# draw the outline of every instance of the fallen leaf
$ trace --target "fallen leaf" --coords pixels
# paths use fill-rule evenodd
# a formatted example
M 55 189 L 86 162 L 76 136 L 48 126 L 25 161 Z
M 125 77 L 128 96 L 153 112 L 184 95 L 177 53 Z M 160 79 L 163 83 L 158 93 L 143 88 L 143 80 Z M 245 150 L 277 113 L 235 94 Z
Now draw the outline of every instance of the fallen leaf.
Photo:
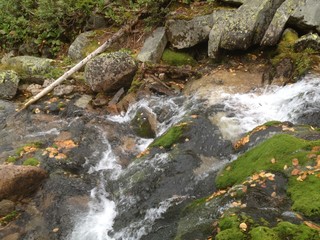
M 275 198 L 277 196 L 276 192 L 272 192 L 271 197 Z
M 283 169 L 285 170 L 289 167 L 287 165 L 284 165 Z
M 59 231 L 59 228 L 55 228 L 51 231 L 55 233 Z
M 195 119 L 198 118 L 198 115 L 191 115 L 191 118 Z
M 58 154 L 54 157 L 58 160 L 62 159 L 66 159 L 67 157 L 65 154 L 61 153 Z
M 292 159 L 292 165 L 294 166 L 298 166 L 299 164 L 299 160 L 297 158 L 293 158 L 295 159 Z
M 246 231 L 247 229 L 247 224 L 243 222 L 243 224 L 242 222 L 239 226 L 242 231 Z
M 314 223 L 310 221 L 304 221 L 303 223 L 309 227 L 318 231 L 320 231 L 320 226 L 315 223 Z
M 231 169 L 231 166 L 229 166 L 225 169 L 228 171 L 232 170 Z
M 291 173 L 292 176 L 295 176 L 299 174 L 300 172 L 300 170 L 298 169 L 293 169 Z
M 272 164 L 275 164 L 276 162 L 275 158 L 272 158 L 271 161 Z
M 283 131 L 289 131 L 293 132 L 296 130 L 293 128 L 291 128 L 287 126 L 283 125 L 282 128 Z
M 320 146 L 315 146 L 312 148 L 312 152 L 319 152 L 320 150 Z
M 315 158 L 318 156 L 316 154 L 312 153 L 310 154 L 309 154 L 306 156 L 310 159 Z

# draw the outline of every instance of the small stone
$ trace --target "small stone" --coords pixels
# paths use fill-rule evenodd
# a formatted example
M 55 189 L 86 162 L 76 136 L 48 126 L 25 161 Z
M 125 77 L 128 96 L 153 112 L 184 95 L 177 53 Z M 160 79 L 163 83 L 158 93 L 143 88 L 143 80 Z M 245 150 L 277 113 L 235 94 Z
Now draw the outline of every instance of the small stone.
M 271 197 L 275 198 L 277 196 L 276 192 L 272 192 Z

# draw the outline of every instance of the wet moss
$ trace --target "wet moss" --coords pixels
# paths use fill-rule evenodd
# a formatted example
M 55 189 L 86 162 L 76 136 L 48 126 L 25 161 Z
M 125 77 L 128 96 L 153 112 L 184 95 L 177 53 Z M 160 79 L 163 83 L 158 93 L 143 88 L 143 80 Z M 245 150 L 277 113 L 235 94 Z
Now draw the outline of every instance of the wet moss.
M 278 121 L 270 121 L 263 124 L 263 125 L 268 127 L 272 126 L 276 126 L 282 124 L 282 122 Z
M 184 132 L 187 126 L 187 124 L 185 123 L 181 123 L 172 127 L 166 132 L 152 143 L 151 143 L 150 147 L 158 147 L 167 148 L 167 149 L 171 147 L 175 144 L 179 142 L 183 136 L 183 132 Z
M 304 225 L 299 225 L 293 224 L 289 222 L 280 222 L 274 229 L 274 230 L 278 235 L 280 239 L 284 239 L 301 240 L 315 240 L 320 238 L 319 234 L 320 234 L 317 230 L 312 229 Z
M 320 144 L 320 141 L 309 141 L 297 138 L 293 136 L 284 134 L 280 134 L 274 136 L 242 155 L 235 161 L 225 167 L 223 171 L 216 177 L 216 184 L 218 188 L 225 188 L 243 182 L 245 179 L 253 174 L 262 170 L 283 172 L 284 165 L 290 165 L 293 158 L 298 158 L 301 164 L 305 164 L 309 159 L 305 156 L 309 153 L 307 149 L 311 146 Z M 275 158 L 276 162 L 272 164 L 271 159 Z
M 170 65 L 179 66 L 186 65 L 190 65 L 192 66 L 196 64 L 196 60 L 190 55 L 186 53 L 180 52 L 176 52 L 169 49 L 166 49 L 163 54 L 162 57 L 162 61 L 167 64 Z
M 244 233 L 242 233 L 240 229 L 236 228 L 232 228 L 221 231 L 217 234 L 215 238 L 217 240 L 233 240 L 237 239 L 238 240 L 242 240 L 246 239 L 246 237 Z
M 295 176 L 290 178 L 289 183 L 288 192 L 293 202 L 292 209 L 303 214 L 308 217 L 315 218 L 320 218 L 320 178 L 314 175 L 310 175 L 303 181 L 298 181 Z
M 261 226 L 253 228 L 250 232 L 251 240 L 280 240 L 277 233 L 273 230 L 267 227 Z
M 233 216 L 229 216 L 223 217 L 223 218 L 219 220 L 219 224 L 220 230 L 223 230 L 221 231 L 228 229 L 234 228 L 238 228 L 240 223 L 239 218 L 238 220 L 238 216 L 234 215 Z
M 37 166 L 41 163 L 40 162 L 38 159 L 34 158 L 29 158 L 27 159 L 23 162 L 24 167 L 25 166 Z
M 7 163 L 14 163 L 19 159 L 18 156 L 9 156 L 6 160 Z

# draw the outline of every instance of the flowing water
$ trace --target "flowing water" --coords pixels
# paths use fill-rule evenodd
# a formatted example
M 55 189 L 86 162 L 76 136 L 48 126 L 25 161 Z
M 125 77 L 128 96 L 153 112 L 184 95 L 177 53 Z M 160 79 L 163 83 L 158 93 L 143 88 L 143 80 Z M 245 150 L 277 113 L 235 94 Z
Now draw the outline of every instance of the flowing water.
M 122 124 L 127 123 L 132 120 L 138 109 L 145 108 L 158 119 L 157 136 L 161 135 L 171 126 L 180 121 L 192 109 L 209 107 L 218 103 L 222 104 L 223 108 L 211 116 L 211 120 L 219 127 L 225 138 L 235 140 L 242 134 L 263 123 L 274 120 L 295 122 L 301 114 L 311 111 L 320 111 L 320 79 L 312 75 L 295 84 L 282 87 L 274 86 L 258 89 L 253 92 L 233 95 L 222 93 L 217 103 L 216 93 L 212 93 L 203 104 L 196 104 L 196 98 L 186 99 L 181 97 L 168 99 L 155 97 L 142 100 L 131 106 L 126 113 L 118 116 L 105 116 L 108 120 Z M 166 163 L 171 160 L 167 154 L 156 155 L 148 161 L 140 162 L 134 162 L 124 169 L 120 166 L 106 135 L 103 139 L 106 149 L 100 162 L 90 167 L 89 173 L 99 174 L 99 185 L 91 191 L 89 211 L 75 217 L 76 224 L 68 239 L 73 240 L 107 240 L 111 239 L 118 240 L 137 240 L 150 232 L 153 225 L 167 210 L 172 205 L 183 201 L 186 196 L 174 196 L 158 203 L 158 205 L 146 210 L 141 218 L 116 231 L 113 228 L 115 219 L 121 210 L 134 206 L 138 201 L 135 196 L 127 197 L 121 196 L 124 186 L 119 189 L 120 195 L 117 199 L 112 199 L 108 192 L 107 181 L 116 181 L 130 171 L 141 171 L 145 168 L 149 171 L 160 172 L 166 171 Z M 143 151 L 153 139 L 138 139 L 137 149 Z M 212 169 L 216 166 L 207 166 Z M 128 185 L 133 184 L 129 180 Z

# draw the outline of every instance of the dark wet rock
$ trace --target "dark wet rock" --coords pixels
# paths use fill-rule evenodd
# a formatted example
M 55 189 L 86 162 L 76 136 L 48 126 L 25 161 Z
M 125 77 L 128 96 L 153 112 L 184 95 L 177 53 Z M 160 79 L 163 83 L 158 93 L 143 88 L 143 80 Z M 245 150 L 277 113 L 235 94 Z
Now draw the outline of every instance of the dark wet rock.
M 139 137 L 146 138 L 154 138 L 156 135 L 156 117 L 145 109 L 140 109 L 136 114 L 132 121 L 131 120 L 131 125 L 133 130 Z
M 301 5 L 294 11 L 289 20 L 289 23 L 299 28 L 304 31 L 309 30 L 315 30 L 319 32 L 320 32 L 320 2 L 316 0 L 304 0 L 301 2 L 306 3 Z
M 315 106 L 314 110 L 312 111 L 305 112 L 299 115 L 296 121 L 299 124 L 306 124 L 315 127 L 320 128 L 320 109 Z
M 12 99 L 16 94 L 20 80 L 16 72 L 15 72 L 11 70 L 6 70 L 8 71 L 0 71 L 0 99 Z
M 1 180 L 0 185 L 0 200 L 4 199 L 15 200 L 24 197 L 28 196 L 35 192 L 41 184 L 43 180 L 47 177 L 47 173 L 43 169 L 36 167 L 26 166 L 2 165 L 0 165 L 0 176 Z
M 179 20 L 172 19 L 167 21 L 166 26 L 167 24 L 167 31 L 168 41 L 176 48 L 181 49 L 191 47 L 207 39 L 208 39 L 209 34 L 214 22 L 213 14 L 208 14 L 210 15 L 200 16 L 196 17 L 190 20 Z M 218 11 L 214 14 L 221 14 L 225 11 Z
M 11 69 L 16 70 L 18 73 L 20 78 L 26 82 L 31 83 L 35 83 L 42 84 L 45 78 L 44 75 L 49 72 L 51 71 L 54 60 L 47 58 L 42 58 L 31 56 L 19 56 L 15 57 L 12 57 L 6 60 L 7 67 Z
M 86 81 L 93 91 L 98 92 L 111 92 L 116 91 L 123 87 L 127 88 L 130 87 L 134 75 L 137 69 L 136 61 L 127 53 L 123 52 L 112 52 L 114 53 L 102 54 L 89 61 L 85 69 L 85 75 Z
M 306 48 L 311 49 L 315 51 L 320 51 L 320 38 L 318 34 L 314 33 L 310 33 L 301 37 L 295 42 L 294 46 L 294 50 L 298 52 L 304 51 Z
M 87 32 L 81 33 L 81 34 L 77 36 L 77 37 L 74 41 L 70 46 L 68 50 L 68 55 L 72 60 L 79 61 L 86 57 L 87 52 L 86 48 L 89 48 L 89 46 L 94 44 L 99 45 L 95 42 L 94 38 L 96 37 L 97 33 L 96 31 L 89 31 Z
M 165 48 L 167 43 L 167 39 L 165 29 L 164 27 L 160 27 L 155 30 L 147 39 L 144 44 L 143 47 L 137 57 L 138 60 L 144 62 L 149 62 L 156 63 L 160 61 L 163 52 Z
M 272 46 L 276 45 L 279 41 L 285 28 L 285 26 L 288 20 L 291 15 L 298 7 L 303 5 L 305 1 L 297 0 L 285 0 L 277 10 L 273 17 L 273 18 L 260 43 L 263 46 Z

